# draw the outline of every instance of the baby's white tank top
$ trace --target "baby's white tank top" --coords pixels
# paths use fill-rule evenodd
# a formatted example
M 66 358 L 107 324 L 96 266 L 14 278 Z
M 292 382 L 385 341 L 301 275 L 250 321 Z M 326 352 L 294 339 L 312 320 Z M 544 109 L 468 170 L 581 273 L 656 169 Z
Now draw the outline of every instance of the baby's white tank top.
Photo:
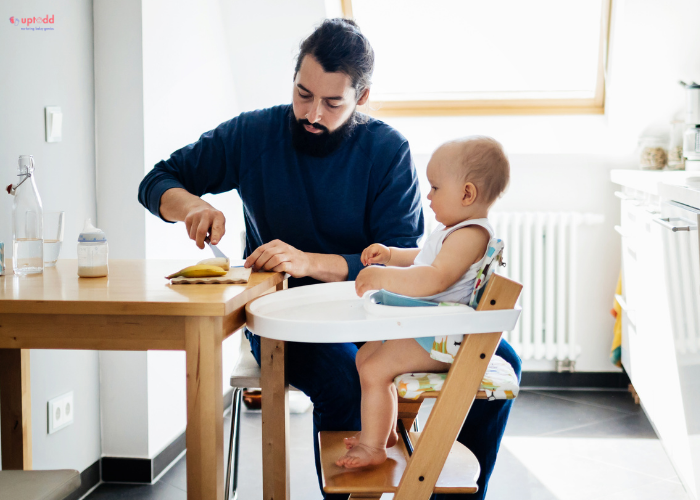
M 414 265 L 431 265 L 437 256 L 442 246 L 445 239 L 453 232 L 464 227 L 472 225 L 477 225 L 484 228 L 488 231 L 490 238 L 494 238 L 494 231 L 487 218 L 466 220 L 448 229 L 443 225 L 439 224 L 426 240 L 423 247 L 417 256 L 414 261 Z M 438 302 L 454 302 L 468 305 L 473 291 L 477 272 L 481 266 L 483 260 L 486 256 L 486 248 L 484 255 L 479 261 L 475 262 L 459 280 L 447 289 L 437 294 L 426 297 L 420 297 L 423 299 Z

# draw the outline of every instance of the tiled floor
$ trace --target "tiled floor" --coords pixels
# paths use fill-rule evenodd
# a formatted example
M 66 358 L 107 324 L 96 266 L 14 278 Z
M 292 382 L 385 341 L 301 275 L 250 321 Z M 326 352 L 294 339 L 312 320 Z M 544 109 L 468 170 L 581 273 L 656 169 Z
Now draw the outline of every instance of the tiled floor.
M 584 499 L 609 500 L 689 500 L 645 415 L 627 392 L 563 391 L 521 391 L 513 409 L 487 496 L 488 500 L 573 500 Z M 313 460 L 311 413 L 291 416 L 291 482 L 292 499 L 320 500 Z M 185 456 L 153 485 L 102 485 L 86 498 L 92 500 L 186 500 Z M 239 495 L 240 500 L 262 499 L 261 482 L 260 413 L 244 413 L 242 424 L 241 461 Z M 424 423 L 430 408 L 425 408 L 420 420 Z M 228 416 L 224 424 L 227 436 L 230 423 Z

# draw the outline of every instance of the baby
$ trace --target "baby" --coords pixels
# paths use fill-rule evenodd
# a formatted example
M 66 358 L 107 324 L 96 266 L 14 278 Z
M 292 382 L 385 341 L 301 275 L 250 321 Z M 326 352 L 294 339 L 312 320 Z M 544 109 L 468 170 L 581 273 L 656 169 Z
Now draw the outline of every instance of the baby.
M 476 136 L 445 143 L 434 152 L 427 167 L 427 175 L 431 188 L 428 199 L 439 225 L 429 236 L 422 249 L 389 248 L 377 243 L 366 248 L 360 257 L 364 265 L 383 264 L 389 267 L 371 266 L 361 271 L 356 280 L 356 292 L 361 297 L 366 291 L 380 289 L 437 302 L 455 302 L 468 304 L 473 291 L 477 272 L 485 256 L 488 244 L 494 233 L 487 219 L 489 208 L 505 189 L 509 180 L 509 162 L 500 144 L 491 138 Z M 336 461 L 337 466 L 353 468 L 380 464 L 387 459 L 387 448 L 394 446 L 398 439 L 396 428 L 398 405 L 394 377 L 409 372 L 447 372 L 452 359 L 450 355 L 432 350 L 434 337 L 368 342 L 358 350 L 356 361 L 362 388 L 361 412 L 362 432 L 345 440 L 347 453 Z

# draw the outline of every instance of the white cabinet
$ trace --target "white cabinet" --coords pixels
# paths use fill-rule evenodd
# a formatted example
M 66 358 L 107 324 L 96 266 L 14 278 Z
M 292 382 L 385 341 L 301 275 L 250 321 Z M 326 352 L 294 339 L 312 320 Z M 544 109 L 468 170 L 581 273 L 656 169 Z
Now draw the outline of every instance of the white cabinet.
M 691 255 L 699 235 L 676 231 L 679 225 L 686 224 L 674 204 L 662 203 L 658 198 L 647 193 L 629 190 L 621 197 L 622 272 L 623 276 L 622 362 L 639 396 L 645 412 L 655 429 L 688 493 L 694 498 L 698 498 L 695 477 L 700 469 L 700 444 L 693 446 L 694 441 L 700 442 L 700 426 L 693 423 L 700 420 L 700 404 L 695 412 L 689 405 L 700 397 L 700 369 L 694 371 L 693 375 L 684 375 L 690 366 L 700 366 L 700 342 L 694 335 L 700 336 L 700 322 L 697 283 L 692 279 L 700 273 L 696 268 L 697 255 Z M 690 349 L 696 361 L 689 361 Z
M 690 457 L 687 440 L 684 430 L 686 428 L 674 339 L 671 307 L 667 292 L 674 285 L 670 280 L 674 279 L 668 271 L 667 253 L 664 247 L 668 230 L 656 222 L 662 218 L 661 212 L 647 213 L 640 218 L 639 235 L 640 250 L 638 256 L 639 271 L 643 273 L 640 278 L 639 309 L 637 331 L 641 354 L 645 366 L 637 378 L 640 387 L 638 391 L 645 411 L 653 425 L 679 475 L 687 477 L 691 475 L 688 467 Z
M 700 223 L 700 210 L 670 200 L 662 204 L 662 212 L 653 236 L 661 248 L 664 267 L 661 282 L 662 289 L 656 315 L 664 337 L 659 346 L 660 360 L 672 359 L 674 369 L 669 374 L 668 385 L 659 383 L 659 388 L 667 402 L 662 409 L 660 404 L 657 412 L 660 416 L 658 432 L 668 454 L 687 490 L 694 498 L 698 498 L 698 481 L 700 473 L 700 406 L 698 402 L 700 379 L 700 258 L 698 227 Z

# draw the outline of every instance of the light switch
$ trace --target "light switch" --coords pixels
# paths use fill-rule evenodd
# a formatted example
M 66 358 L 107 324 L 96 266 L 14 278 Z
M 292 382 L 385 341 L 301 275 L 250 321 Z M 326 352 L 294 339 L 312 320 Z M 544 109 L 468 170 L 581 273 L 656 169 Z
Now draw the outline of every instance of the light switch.
M 45 108 L 45 120 L 46 142 L 60 142 L 62 135 L 62 115 L 61 108 L 56 106 L 50 106 Z

